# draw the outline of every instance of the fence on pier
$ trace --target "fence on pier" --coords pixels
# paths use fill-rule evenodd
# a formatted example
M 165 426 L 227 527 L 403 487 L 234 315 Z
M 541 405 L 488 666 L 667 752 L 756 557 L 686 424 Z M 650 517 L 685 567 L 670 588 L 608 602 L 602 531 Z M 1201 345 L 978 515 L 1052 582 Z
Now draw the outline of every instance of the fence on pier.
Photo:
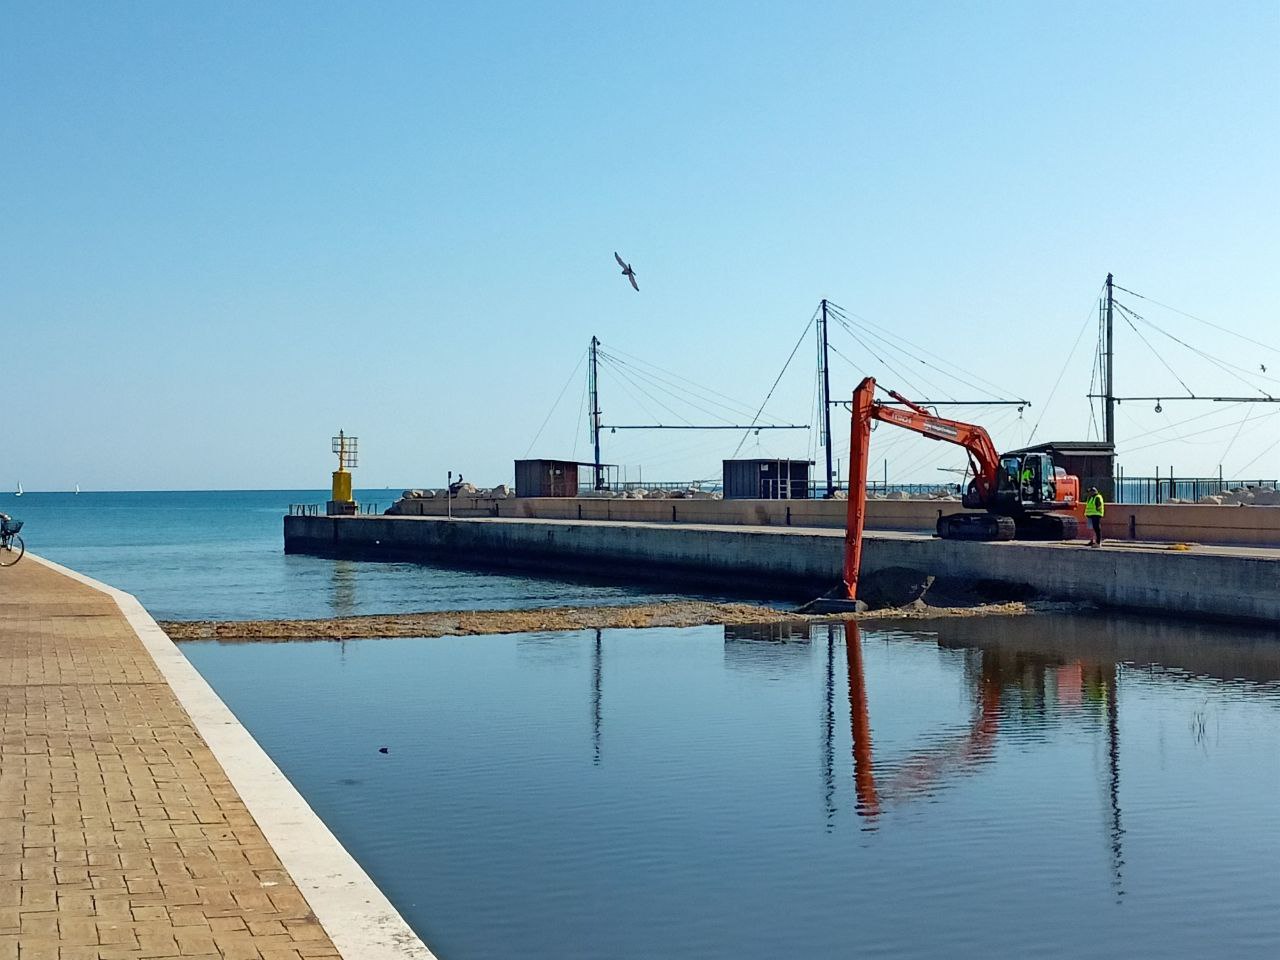
M 1280 481 L 1259 479 L 1230 479 L 1223 477 L 1189 477 L 1163 476 L 1133 477 L 1121 473 L 1109 481 L 1114 487 L 1113 502 L 1131 504 L 1157 504 L 1175 501 L 1194 503 L 1202 497 L 1220 495 L 1243 488 L 1261 491 L 1276 492 Z M 1081 478 L 1082 488 L 1087 490 L 1090 485 L 1104 486 L 1101 478 Z
M 288 516 L 325 516 L 327 504 L 323 503 L 294 503 L 289 505 Z M 380 515 L 382 511 L 380 503 L 370 502 L 366 503 L 355 503 L 355 515 Z

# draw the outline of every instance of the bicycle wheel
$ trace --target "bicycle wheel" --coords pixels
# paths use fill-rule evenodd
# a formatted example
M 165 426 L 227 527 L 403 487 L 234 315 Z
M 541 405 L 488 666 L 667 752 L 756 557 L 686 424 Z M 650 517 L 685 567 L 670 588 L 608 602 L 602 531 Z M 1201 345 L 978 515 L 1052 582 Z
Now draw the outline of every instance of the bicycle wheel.
M 25 546 L 21 536 L 15 534 L 5 540 L 0 547 L 0 567 L 12 566 L 21 559 L 25 551 Z

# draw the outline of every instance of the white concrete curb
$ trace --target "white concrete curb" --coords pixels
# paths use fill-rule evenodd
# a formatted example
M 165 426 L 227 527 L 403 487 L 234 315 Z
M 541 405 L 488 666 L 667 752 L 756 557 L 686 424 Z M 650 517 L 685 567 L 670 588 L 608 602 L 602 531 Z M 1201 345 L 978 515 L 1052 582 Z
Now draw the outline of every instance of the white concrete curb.
M 436 960 L 432 953 L 222 701 L 135 597 L 28 552 L 26 557 L 112 597 L 194 723 L 339 952 L 347 960 Z

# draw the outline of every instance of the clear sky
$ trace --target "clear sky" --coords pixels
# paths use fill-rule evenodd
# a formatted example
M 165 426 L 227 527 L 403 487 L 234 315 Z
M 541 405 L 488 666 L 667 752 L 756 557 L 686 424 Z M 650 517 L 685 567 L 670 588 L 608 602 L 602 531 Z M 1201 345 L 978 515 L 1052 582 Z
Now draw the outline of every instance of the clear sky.
M 1205 394 L 1279 393 L 1280 305 L 1280 3 L 1055 2 L 775 3 L 0 3 L 0 435 L 0 487 L 126 489 L 323 486 L 332 467 L 328 438 L 341 427 L 362 438 L 357 486 L 439 485 L 450 468 L 484 484 L 509 480 L 594 333 L 607 345 L 756 408 L 823 298 L 1034 405 L 970 410 L 1005 448 L 1020 444 L 1043 415 L 1035 440 L 1085 438 L 1098 291 L 1109 269 L 1124 287 L 1258 341 L 1253 343 L 1128 295 L 1125 302 L 1151 325 L 1117 321 L 1117 385 L 1122 395 Z M 1280 406 L 1142 402 L 1122 406 L 1119 458 L 1128 472 L 1280 474 Z M 604 457 L 657 480 L 715 476 L 739 434 L 606 434 Z M 833 326 L 833 391 L 846 395 L 863 372 L 928 393 L 956 383 Z M 894 445 L 882 430 L 874 441 L 894 480 L 935 480 L 964 457 L 914 436 Z M 580 366 L 531 453 L 586 458 Z M 764 416 L 778 423 L 811 420 L 815 349 L 806 339 Z M 606 423 L 669 417 L 640 388 L 609 365 L 600 373 Z M 808 455 L 815 439 L 807 433 L 760 434 L 742 452 Z M 633 292 L 612 261 L 615 248 L 635 265 L 641 292 Z M 1211 363 L 1170 339 L 1173 335 L 1219 359 Z

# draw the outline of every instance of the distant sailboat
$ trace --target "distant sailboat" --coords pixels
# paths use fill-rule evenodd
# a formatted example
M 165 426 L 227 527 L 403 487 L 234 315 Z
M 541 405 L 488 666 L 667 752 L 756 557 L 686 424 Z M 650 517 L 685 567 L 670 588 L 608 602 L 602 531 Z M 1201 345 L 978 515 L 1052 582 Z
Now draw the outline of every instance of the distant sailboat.
M 80 492 L 80 487 L 78 483 L 75 486 L 74 494 L 79 495 L 81 491 Z
M 16 488 L 15 496 L 23 496 L 23 489 L 20 480 L 17 485 L 17 490 Z

